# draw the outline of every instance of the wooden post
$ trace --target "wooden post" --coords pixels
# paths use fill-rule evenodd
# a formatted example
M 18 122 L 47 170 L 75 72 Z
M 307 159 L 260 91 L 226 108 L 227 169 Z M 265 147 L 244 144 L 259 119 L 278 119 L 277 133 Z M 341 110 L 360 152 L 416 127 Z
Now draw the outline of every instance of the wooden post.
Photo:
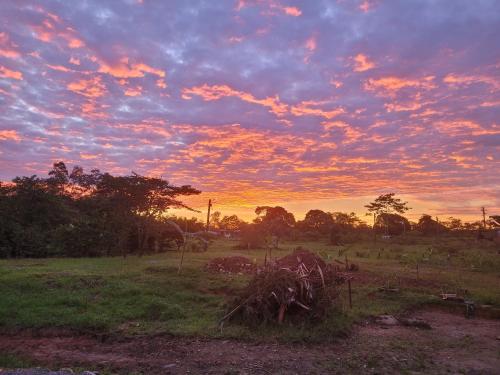
M 210 213 L 212 205 L 211 200 L 210 198 L 208 202 L 207 219 L 206 225 L 206 229 L 207 233 L 209 229 L 210 217 Z
M 485 207 L 482 207 L 481 210 L 482 210 L 483 220 L 483 229 L 486 230 L 486 212 Z
M 348 281 L 348 285 L 349 299 L 349 304 L 351 310 L 352 308 L 352 293 L 351 284 L 351 280 L 349 277 Z
M 417 261 L 416 268 L 417 276 L 417 280 L 419 280 L 419 264 Z
M 349 270 L 348 259 L 346 254 L 345 257 L 345 266 L 347 272 Z
M 280 324 L 282 324 L 284 320 L 286 310 L 286 306 L 285 304 L 281 304 L 279 309 L 278 322 Z
M 186 217 L 185 224 L 185 231 L 183 235 L 184 239 L 183 249 L 182 251 L 181 258 L 178 270 L 178 274 L 180 274 L 182 269 L 184 254 L 186 249 L 187 243 L 187 238 L 188 222 Z

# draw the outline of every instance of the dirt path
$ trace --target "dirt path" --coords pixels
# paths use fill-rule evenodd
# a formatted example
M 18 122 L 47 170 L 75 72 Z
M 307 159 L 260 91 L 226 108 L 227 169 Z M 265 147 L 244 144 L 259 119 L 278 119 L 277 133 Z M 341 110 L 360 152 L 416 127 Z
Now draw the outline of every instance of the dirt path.
M 423 311 L 413 314 L 414 318 L 422 319 L 431 325 L 431 330 L 404 326 L 388 319 L 383 323 L 373 322 L 356 328 L 351 336 L 335 344 L 307 345 L 276 344 L 270 343 L 259 344 L 230 340 L 209 340 L 177 338 L 163 336 L 111 339 L 104 342 L 88 337 L 62 337 L 0 336 L 0 352 L 9 352 L 32 359 L 50 368 L 81 367 L 89 369 L 107 369 L 114 373 L 173 374 L 322 374 L 326 373 L 381 374 L 417 373 L 428 374 L 455 373 L 478 374 L 500 374 L 500 320 L 466 319 L 460 316 L 438 311 Z

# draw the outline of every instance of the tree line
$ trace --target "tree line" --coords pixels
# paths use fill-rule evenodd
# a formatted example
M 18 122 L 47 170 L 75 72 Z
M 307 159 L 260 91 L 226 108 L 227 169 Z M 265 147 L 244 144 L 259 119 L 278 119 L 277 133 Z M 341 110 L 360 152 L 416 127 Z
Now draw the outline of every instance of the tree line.
M 242 223 L 241 228 L 242 234 L 241 239 L 242 247 L 259 247 L 271 245 L 277 247 L 280 240 L 284 238 L 288 239 L 315 240 L 327 238 L 330 244 L 337 245 L 367 239 L 370 235 L 393 236 L 401 235 L 407 232 L 412 232 L 426 236 L 438 235 L 446 232 L 463 233 L 477 232 L 480 238 L 487 225 L 480 221 L 472 223 L 463 223 L 460 219 L 449 217 L 445 222 L 424 213 L 417 222 L 411 222 L 404 215 L 410 208 L 408 204 L 395 196 L 395 192 L 381 195 L 372 202 L 366 205 L 367 215 L 373 218 L 371 225 L 358 217 L 355 213 L 331 212 L 315 209 L 308 211 L 303 220 L 296 220 L 293 214 L 280 206 L 273 207 L 267 206 L 257 207 L 255 211 L 257 216 L 251 224 Z
M 70 172 L 63 161 L 53 165 L 46 178 L 35 176 L 17 177 L 10 183 L 0 183 L 0 257 L 38 257 L 61 256 L 76 257 L 107 256 L 150 253 L 180 248 L 186 238 L 182 233 L 205 232 L 206 224 L 194 217 L 190 219 L 167 215 L 170 208 L 185 208 L 193 210 L 182 202 L 183 197 L 201 193 L 190 185 L 176 186 L 161 178 L 147 177 L 135 173 L 125 176 L 114 176 L 96 169 L 86 172 L 77 165 Z M 409 231 L 417 231 L 425 235 L 433 235 L 449 231 L 469 231 L 482 229 L 486 223 L 462 223 L 460 219 L 450 218 L 444 222 L 425 214 L 416 222 L 411 222 L 403 216 L 410 208 L 407 203 L 389 193 L 380 196 L 366 206 L 369 224 L 354 213 L 328 212 L 318 209 L 308 211 L 303 220 L 296 220 L 294 214 L 279 206 L 258 206 L 255 211 L 256 217 L 250 224 L 233 215 L 223 216 L 218 211 L 211 215 L 209 236 L 211 231 L 229 232 L 235 234 L 240 240 L 240 246 L 246 248 L 269 246 L 277 247 L 282 239 L 309 240 L 327 239 L 329 243 L 335 245 L 367 238 L 372 235 L 399 235 Z
M 17 177 L 10 183 L 0 184 L 0 257 L 88 256 L 142 254 L 156 250 L 165 238 L 175 238 L 176 234 L 171 225 L 167 225 L 166 211 L 170 208 L 188 208 L 179 198 L 201 193 L 190 185 L 176 186 L 161 178 L 146 177 L 135 173 L 127 176 L 116 176 L 94 169 L 87 173 L 77 165 L 69 172 L 64 162 L 59 162 L 54 164 L 46 179 L 35 175 L 28 177 Z

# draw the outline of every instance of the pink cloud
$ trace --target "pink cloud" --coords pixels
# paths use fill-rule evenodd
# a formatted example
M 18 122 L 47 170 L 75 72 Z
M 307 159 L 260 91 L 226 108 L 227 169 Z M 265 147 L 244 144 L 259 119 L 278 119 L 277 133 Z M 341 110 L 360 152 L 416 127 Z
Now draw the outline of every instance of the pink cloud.
M 354 63 L 354 71 L 357 72 L 363 72 L 374 68 L 375 67 L 375 63 L 374 63 L 365 55 L 361 53 L 356 55 L 353 59 Z
M 148 73 L 156 75 L 161 78 L 163 78 L 166 76 L 165 72 L 159 69 L 156 69 L 144 63 L 139 63 L 129 64 L 129 58 L 125 57 L 118 62 L 119 63 L 109 64 L 103 61 L 99 62 L 99 67 L 98 71 L 102 73 L 108 74 L 116 78 L 133 78 L 144 77 L 144 73 Z
M 389 76 L 376 79 L 371 78 L 366 81 L 364 87 L 365 89 L 370 91 L 395 92 L 405 88 L 412 88 L 425 89 L 427 90 L 436 88 L 434 81 L 435 76 L 427 76 L 420 79 L 406 78 L 392 76 Z
M 191 99 L 193 95 L 199 96 L 203 98 L 203 100 L 208 101 L 218 100 L 224 97 L 236 97 L 247 102 L 260 105 L 269 108 L 270 111 L 278 116 L 284 115 L 288 110 L 288 105 L 280 102 L 279 97 L 269 97 L 262 99 L 257 99 L 251 94 L 233 89 L 226 85 L 216 85 L 210 86 L 205 84 L 201 86 L 189 88 L 184 88 L 182 91 L 182 98 L 187 100 Z
M 89 79 L 84 79 L 70 83 L 67 86 L 68 89 L 74 92 L 89 98 L 97 98 L 102 96 L 107 92 L 106 87 L 99 76 L 94 77 Z
M 0 32 L 0 56 L 13 59 L 17 58 L 21 55 L 20 54 L 18 50 L 18 46 L 12 42 L 11 42 L 8 34 L 4 32 Z
M 21 136 L 19 134 L 16 130 L 0 130 L 0 140 L 4 141 L 7 140 L 11 140 L 19 142 L 21 140 Z
M 9 69 L 5 67 L 0 65 L 0 77 L 4 78 L 8 78 L 17 80 L 21 80 L 23 79 L 23 75 L 22 72 Z

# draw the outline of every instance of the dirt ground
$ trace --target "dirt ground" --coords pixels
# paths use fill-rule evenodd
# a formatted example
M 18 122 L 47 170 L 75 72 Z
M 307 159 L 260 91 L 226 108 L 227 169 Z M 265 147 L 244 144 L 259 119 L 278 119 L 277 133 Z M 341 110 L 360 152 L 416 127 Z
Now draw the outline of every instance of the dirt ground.
M 357 326 L 349 337 L 330 344 L 296 344 L 256 343 L 228 340 L 175 338 L 168 336 L 157 336 L 101 339 L 87 336 L 59 336 L 44 334 L 37 337 L 32 334 L 0 335 L 0 353 L 10 353 L 31 359 L 43 366 L 54 369 L 76 367 L 122 374 L 321 374 L 329 373 L 350 374 L 398 374 L 402 373 L 419 374 L 500 374 L 500 320 L 466 319 L 462 316 L 435 310 L 424 310 L 412 314 L 411 318 L 421 319 L 430 325 L 431 329 L 404 326 L 390 316 Z M 2 375 L 9 372 L 0 370 Z M 14 372 L 20 375 L 24 372 Z

